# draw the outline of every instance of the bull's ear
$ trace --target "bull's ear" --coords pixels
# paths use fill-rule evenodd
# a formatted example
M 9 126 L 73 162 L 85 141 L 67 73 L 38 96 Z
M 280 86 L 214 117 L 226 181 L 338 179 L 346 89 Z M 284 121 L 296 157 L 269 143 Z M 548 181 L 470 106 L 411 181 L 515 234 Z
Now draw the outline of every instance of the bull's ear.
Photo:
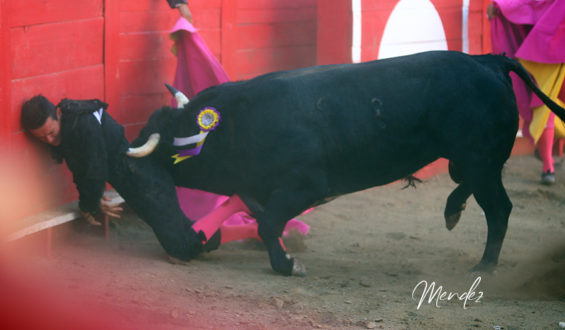
M 165 83 L 165 85 L 177 102 L 177 108 L 184 108 L 185 105 L 189 103 L 189 99 L 181 92 L 167 83 Z

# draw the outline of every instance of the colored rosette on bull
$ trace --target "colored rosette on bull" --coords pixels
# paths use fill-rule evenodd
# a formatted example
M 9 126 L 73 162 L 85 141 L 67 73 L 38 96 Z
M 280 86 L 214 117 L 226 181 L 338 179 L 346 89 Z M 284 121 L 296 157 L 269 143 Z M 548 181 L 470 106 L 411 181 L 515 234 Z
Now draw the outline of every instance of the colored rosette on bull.
M 219 124 L 221 120 L 220 114 L 215 108 L 211 107 L 206 107 L 200 111 L 197 117 L 197 123 L 201 130 L 207 132 L 215 129 Z

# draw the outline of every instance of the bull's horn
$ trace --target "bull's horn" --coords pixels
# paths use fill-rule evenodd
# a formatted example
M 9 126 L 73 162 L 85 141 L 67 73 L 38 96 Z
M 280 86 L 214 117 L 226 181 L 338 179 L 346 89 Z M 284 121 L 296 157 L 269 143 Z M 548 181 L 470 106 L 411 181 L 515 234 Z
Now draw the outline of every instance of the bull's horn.
M 159 142 L 160 138 L 160 134 L 158 133 L 152 133 L 145 144 L 139 147 L 135 148 L 129 148 L 129 149 L 126 153 L 128 156 L 133 157 L 139 158 L 144 157 L 152 153 L 157 146 Z
M 184 108 L 184 104 L 185 105 L 189 103 L 189 99 L 181 92 L 175 88 L 168 84 L 166 82 L 165 85 L 170 92 L 175 98 L 177 102 L 177 107 L 180 108 Z

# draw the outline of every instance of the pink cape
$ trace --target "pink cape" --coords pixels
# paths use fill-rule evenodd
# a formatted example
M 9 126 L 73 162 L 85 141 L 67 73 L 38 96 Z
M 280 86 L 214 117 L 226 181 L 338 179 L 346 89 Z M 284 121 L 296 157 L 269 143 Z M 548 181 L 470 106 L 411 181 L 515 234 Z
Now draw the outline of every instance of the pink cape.
M 565 63 L 565 1 L 561 0 L 493 0 L 499 13 L 491 21 L 491 34 L 493 53 L 504 53 L 508 56 L 540 63 Z M 537 107 L 543 104 L 539 98 L 530 92 L 521 79 L 511 72 L 519 113 L 528 124 L 532 119 L 532 108 Z M 528 130 L 523 130 L 524 135 L 531 138 Z M 561 96 L 565 94 L 562 90 Z
M 177 66 L 173 86 L 181 91 L 190 99 L 204 89 L 216 85 L 230 81 L 223 68 L 211 52 L 197 32 L 196 28 L 181 16 L 170 33 L 171 37 L 175 42 L 177 61 Z M 177 187 L 177 193 L 180 205 L 185 214 L 191 219 L 200 219 L 228 199 L 229 197 L 189 188 Z M 233 215 L 225 221 L 223 225 L 240 225 L 255 222 L 254 218 L 243 212 L 239 212 Z M 294 228 L 304 235 L 310 230 L 308 225 L 296 219 L 292 219 L 287 224 L 284 232 L 285 236 L 290 229 Z M 173 107 L 176 102 L 173 99 Z

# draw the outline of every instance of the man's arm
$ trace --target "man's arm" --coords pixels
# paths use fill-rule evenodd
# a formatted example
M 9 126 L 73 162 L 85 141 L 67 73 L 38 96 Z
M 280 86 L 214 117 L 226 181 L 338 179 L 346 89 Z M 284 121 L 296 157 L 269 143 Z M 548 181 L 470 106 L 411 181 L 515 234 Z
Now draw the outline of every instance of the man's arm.
M 71 152 L 72 159 L 68 159 L 68 163 L 69 167 L 73 173 L 73 179 L 79 193 L 79 207 L 81 212 L 95 215 L 100 212 L 100 203 L 105 187 L 108 176 L 107 161 L 107 153 L 102 128 L 96 118 L 91 114 L 84 114 L 76 118 L 77 122 L 76 126 L 73 131 L 74 139 Z
M 193 23 L 192 14 L 188 6 L 187 1 L 183 0 L 167 0 L 168 3 L 171 8 L 176 8 L 178 9 L 181 16 L 191 23 Z

